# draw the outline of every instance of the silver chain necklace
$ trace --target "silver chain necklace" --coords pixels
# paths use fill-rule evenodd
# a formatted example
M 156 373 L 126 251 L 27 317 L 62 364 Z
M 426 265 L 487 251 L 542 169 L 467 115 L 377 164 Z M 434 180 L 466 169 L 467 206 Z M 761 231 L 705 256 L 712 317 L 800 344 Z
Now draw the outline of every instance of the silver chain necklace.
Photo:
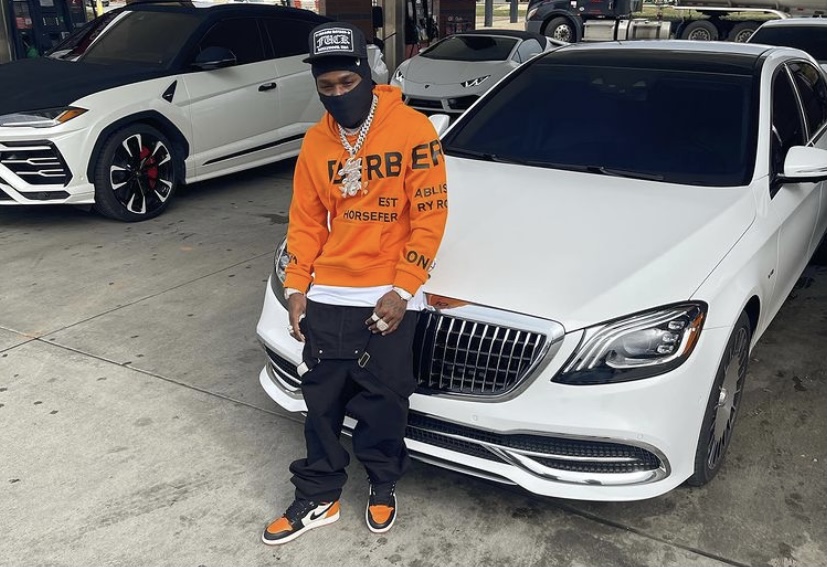
M 374 94 L 368 116 L 360 128 L 357 139 L 356 144 L 352 146 L 348 141 L 345 130 L 341 125 L 338 125 L 340 139 L 343 146 L 347 151 L 349 156 L 344 165 L 337 173 L 344 178 L 343 179 L 341 190 L 343 198 L 353 196 L 362 190 L 362 158 L 355 157 L 360 150 L 364 142 L 371 125 L 375 112 L 378 101 L 378 97 Z

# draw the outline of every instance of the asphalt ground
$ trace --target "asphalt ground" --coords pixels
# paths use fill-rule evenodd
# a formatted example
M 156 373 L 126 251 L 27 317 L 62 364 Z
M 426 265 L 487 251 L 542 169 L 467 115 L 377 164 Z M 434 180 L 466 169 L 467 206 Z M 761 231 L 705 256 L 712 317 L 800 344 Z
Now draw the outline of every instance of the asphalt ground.
M 681 487 L 661 497 L 633 503 L 596 503 L 536 497 L 523 491 L 417 463 L 398 487 L 400 515 L 393 531 L 378 537 L 363 523 L 368 481 L 358 464 L 352 463 L 340 520 L 277 549 L 260 543 L 261 529 L 293 500 L 287 465 L 304 454 L 301 419 L 281 412 L 257 384 L 264 357 L 254 333 L 276 244 L 286 230 L 293 160 L 184 189 L 162 217 L 139 224 L 121 224 L 80 209 L 54 207 L 0 208 L 0 532 L 0 565 L 254 565 L 441 566 L 464 565 L 653 566 L 748 565 L 782 567 L 827 565 L 827 348 L 827 267 L 812 266 L 754 351 L 734 442 L 721 475 L 703 489 Z

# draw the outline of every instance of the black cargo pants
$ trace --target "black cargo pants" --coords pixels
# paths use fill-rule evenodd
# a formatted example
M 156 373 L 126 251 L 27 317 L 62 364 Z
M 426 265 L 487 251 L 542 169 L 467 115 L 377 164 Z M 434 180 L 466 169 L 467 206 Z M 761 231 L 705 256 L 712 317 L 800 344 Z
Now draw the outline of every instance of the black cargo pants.
M 346 471 L 351 458 L 339 440 L 346 412 L 358 421 L 352 440 L 355 455 L 365 468 L 370 481 L 375 484 L 397 481 L 408 469 L 410 461 L 404 442 L 404 434 L 407 423 L 408 401 L 416 386 L 413 370 L 412 347 L 418 313 L 408 311 L 397 330 L 388 336 L 372 335 L 364 323 L 372 314 L 373 308 L 332 306 L 308 301 L 306 316 L 300 325 L 306 340 L 303 357 L 309 369 L 302 377 L 302 391 L 308 410 L 305 424 L 306 458 L 294 461 L 290 468 L 297 498 L 318 501 L 337 501 L 348 477 Z

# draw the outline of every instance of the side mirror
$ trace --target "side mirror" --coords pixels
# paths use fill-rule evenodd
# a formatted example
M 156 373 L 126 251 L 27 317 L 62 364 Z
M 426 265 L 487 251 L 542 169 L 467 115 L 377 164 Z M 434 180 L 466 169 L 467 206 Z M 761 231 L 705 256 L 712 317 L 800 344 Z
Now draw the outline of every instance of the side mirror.
M 444 114 L 436 114 L 428 116 L 435 129 L 438 135 L 441 136 L 447 129 L 450 123 L 450 119 L 448 115 Z
M 208 47 L 200 52 L 194 61 L 193 66 L 202 70 L 212 70 L 231 66 L 235 65 L 237 61 L 233 52 L 227 48 L 219 47 Z
M 796 182 L 815 182 L 827 180 L 827 150 L 817 148 L 800 146 L 795 146 L 790 148 L 785 158 L 782 177 L 783 181 Z

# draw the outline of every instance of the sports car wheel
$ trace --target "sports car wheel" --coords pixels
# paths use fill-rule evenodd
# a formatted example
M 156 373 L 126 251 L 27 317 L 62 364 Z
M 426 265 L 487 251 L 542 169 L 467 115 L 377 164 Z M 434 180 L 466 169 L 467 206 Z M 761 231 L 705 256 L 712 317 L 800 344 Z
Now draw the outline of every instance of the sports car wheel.
M 727 449 L 731 441 L 747 370 L 751 337 L 751 328 L 748 316 L 742 312 L 731 334 L 717 373 L 707 404 L 695 455 L 694 473 L 686 482 L 692 486 L 701 486 L 709 482 L 721 468 Z
M 120 221 L 133 222 L 150 219 L 160 214 L 168 205 L 175 191 L 177 183 L 175 169 L 176 158 L 173 147 L 165 135 L 154 128 L 143 124 L 134 124 L 112 134 L 104 144 L 95 169 L 95 207 L 101 214 Z

